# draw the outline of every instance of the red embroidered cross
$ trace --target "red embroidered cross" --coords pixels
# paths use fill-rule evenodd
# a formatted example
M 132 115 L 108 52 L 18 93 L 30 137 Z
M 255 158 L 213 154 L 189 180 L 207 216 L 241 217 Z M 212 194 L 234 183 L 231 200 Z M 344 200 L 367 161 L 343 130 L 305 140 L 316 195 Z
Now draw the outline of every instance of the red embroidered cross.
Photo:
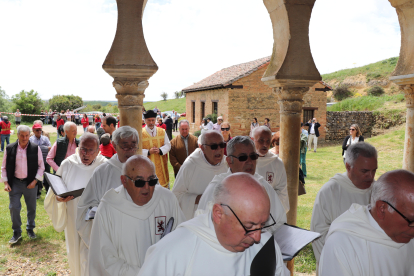
M 160 220 L 162 221 L 159 221 L 157 227 L 159 232 L 164 231 L 164 221 Z

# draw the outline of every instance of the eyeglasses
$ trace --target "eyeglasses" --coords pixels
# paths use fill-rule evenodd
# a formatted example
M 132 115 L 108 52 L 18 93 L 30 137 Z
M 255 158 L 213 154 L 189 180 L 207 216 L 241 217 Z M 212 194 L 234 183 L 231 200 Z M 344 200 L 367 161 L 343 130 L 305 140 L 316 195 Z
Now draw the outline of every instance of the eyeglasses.
M 134 150 L 136 150 L 138 148 L 137 143 L 133 142 L 135 143 L 130 144 L 132 145 L 127 145 L 125 144 L 121 146 L 120 144 L 119 146 L 120 148 L 125 151 Z
M 393 206 L 388 202 L 386 201 L 381 200 L 382 202 L 386 203 L 400 215 L 408 222 L 408 226 L 410 227 L 414 227 L 414 221 L 411 221 L 407 218 Z
M 251 230 L 247 230 L 245 226 L 242 223 L 235 213 L 231 208 L 231 207 L 225 204 L 220 204 L 221 206 L 225 206 L 229 208 L 230 210 L 234 215 L 241 225 L 245 231 L 245 233 L 246 237 L 249 233 L 256 231 L 261 231 L 262 233 L 266 231 L 265 229 L 275 225 L 276 223 L 272 215 L 270 214 L 271 219 L 272 217 L 273 222 L 272 224 L 259 228 Z
M 34 131 L 39 132 L 40 131 L 41 133 L 42 129 L 34 129 Z
M 355 129 L 350 129 L 350 131 L 355 131 Z
M 82 154 L 86 154 L 90 155 L 97 151 L 97 149 L 91 149 L 83 148 L 79 148 L 79 150 Z
M 219 148 L 217 147 L 224 148 L 226 147 L 226 143 L 222 142 L 224 143 L 215 144 L 207 145 L 209 144 L 204 144 L 202 145 L 208 146 L 213 150 L 215 150 Z
M 260 156 L 256 153 L 253 153 L 249 155 L 245 155 L 237 156 L 239 157 L 232 155 L 228 155 L 237 159 L 241 162 L 245 162 L 249 158 L 254 161 L 255 159 L 256 161 L 259 157 Z
M 139 188 L 140 188 L 144 187 L 147 182 L 149 185 L 150 186 L 155 186 L 158 182 L 158 178 L 154 178 L 147 181 L 140 179 L 133 180 L 132 178 L 126 175 L 124 176 L 126 177 L 132 181 L 133 181 L 135 186 Z
M 230 129 L 230 127 L 226 128 L 221 128 L 221 131 L 229 131 Z

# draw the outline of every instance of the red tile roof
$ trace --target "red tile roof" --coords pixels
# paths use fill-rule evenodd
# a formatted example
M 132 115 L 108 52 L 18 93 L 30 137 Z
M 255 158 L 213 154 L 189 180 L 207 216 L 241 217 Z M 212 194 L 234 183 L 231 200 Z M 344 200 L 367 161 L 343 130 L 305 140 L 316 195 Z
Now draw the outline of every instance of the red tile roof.
M 237 80 L 251 74 L 259 69 L 264 65 L 270 62 L 270 56 L 263 58 L 225 68 L 198 82 L 194 84 L 183 89 L 183 91 L 187 93 L 190 92 L 220 88 L 230 85 Z

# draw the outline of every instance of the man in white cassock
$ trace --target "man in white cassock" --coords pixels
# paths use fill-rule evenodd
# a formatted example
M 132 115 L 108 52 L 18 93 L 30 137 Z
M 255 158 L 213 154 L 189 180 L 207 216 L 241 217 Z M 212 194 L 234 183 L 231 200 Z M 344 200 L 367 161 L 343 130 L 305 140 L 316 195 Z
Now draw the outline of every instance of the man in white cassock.
M 270 146 L 271 142 L 272 134 L 271 130 L 266 126 L 260 126 L 255 128 L 253 132 L 253 137 L 257 153 L 259 154 L 259 158 L 257 162 L 256 168 L 256 172 L 264 178 L 274 189 L 278 195 L 287 214 L 290 208 L 289 203 L 289 199 L 287 189 L 287 178 L 285 169 L 284 164 L 280 158 L 276 155 L 269 151 Z
M 272 186 L 261 176 L 255 173 L 258 156 L 256 152 L 254 143 L 249 136 L 236 136 L 227 142 L 227 154 L 226 161 L 229 167 L 228 171 L 219 175 L 216 175 L 207 187 L 200 200 L 196 214 L 207 209 L 209 205 L 213 204 L 213 197 L 214 188 L 228 176 L 238 172 L 243 172 L 251 174 L 265 189 L 270 199 L 270 213 L 276 222 L 276 224 L 269 229 L 272 233 L 281 225 L 287 222 L 286 214 L 278 196 Z
M 196 149 L 185 161 L 178 172 L 172 191 L 176 196 L 187 220 L 193 218 L 198 205 L 199 201 L 207 186 L 216 175 L 223 173 L 227 171 L 227 166 L 225 161 L 224 150 L 225 144 L 222 135 L 213 130 L 209 130 L 202 135 L 200 141 L 200 148 Z
M 82 240 L 81 246 L 81 250 L 87 257 L 88 253 L 90 235 L 92 227 L 93 220 L 85 220 L 86 214 L 89 208 L 98 207 L 101 199 L 107 191 L 113 188 L 116 188 L 121 185 L 120 181 L 122 166 L 127 160 L 127 159 L 135 154 L 138 147 L 138 132 L 130 126 L 123 126 L 112 132 L 112 142 L 117 152 L 115 155 L 104 164 L 96 168 L 78 203 L 78 210 L 76 224 L 76 228 Z M 89 266 L 86 262 L 85 267 Z
M 132 156 L 123 165 L 121 178 L 117 181 L 122 185 L 117 188 L 109 190 L 101 200 L 94 221 L 91 235 L 89 255 L 89 275 L 111 276 L 116 275 L 137 275 L 144 261 L 146 251 L 152 245 L 158 242 L 163 234 L 170 219 L 174 221 L 172 229 L 174 229 L 185 219 L 176 198 L 170 190 L 164 188 L 159 184 L 154 165 L 149 158 L 141 156 Z
M 267 224 L 270 212 L 270 202 L 266 190 L 249 173 L 234 173 L 215 186 L 213 204 L 210 209 L 190 220 L 179 225 L 176 230 L 148 249 L 144 263 L 138 275 L 143 276 L 166 275 L 164 276 L 187 275 L 207 276 L 216 275 L 250 275 L 250 268 L 252 261 L 261 248 L 273 237 L 266 229 L 271 225 Z M 275 262 L 275 275 L 290 275 L 284 265 L 279 246 L 274 242 Z
M 314 254 L 318 264 L 325 241 L 326 236 L 333 221 L 339 216 L 349 209 L 353 203 L 357 203 L 361 205 L 369 205 L 371 194 L 371 186 L 373 182 L 377 168 L 377 151 L 373 146 L 367 143 L 356 143 L 347 149 L 346 164 L 346 168 L 347 172 L 335 175 L 326 183 L 322 187 L 319 191 L 316 197 L 313 209 L 311 221 L 311 231 L 320 233 L 321 237 L 312 243 Z
M 44 201 L 44 206 L 47 213 L 51 219 L 55 230 L 59 232 L 65 230 L 65 236 L 69 266 L 71 271 L 71 275 L 76 276 L 84 275 L 85 264 L 88 256 L 81 253 L 81 241 L 76 229 L 77 209 L 77 205 L 80 197 L 74 198 L 70 196 L 63 198 L 55 195 L 50 188 Z M 99 141 L 96 135 L 89 133 L 84 133 L 80 138 L 79 148 L 76 153 L 70 156 L 62 162 L 56 174 L 62 177 L 63 182 L 66 184 L 68 190 L 76 190 L 86 187 L 94 171 L 99 165 L 104 164 L 107 160 L 105 157 L 99 154 Z
M 325 245 L 322 252 L 319 269 L 319 276 L 330 275 L 340 276 L 344 275 L 361 276 L 403 276 L 414 275 L 414 264 L 413 260 L 414 252 L 414 173 L 403 170 L 396 170 L 385 173 L 373 185 L 370 205 L 366 206 L 355 203 L 332 223 L 327 236 Z

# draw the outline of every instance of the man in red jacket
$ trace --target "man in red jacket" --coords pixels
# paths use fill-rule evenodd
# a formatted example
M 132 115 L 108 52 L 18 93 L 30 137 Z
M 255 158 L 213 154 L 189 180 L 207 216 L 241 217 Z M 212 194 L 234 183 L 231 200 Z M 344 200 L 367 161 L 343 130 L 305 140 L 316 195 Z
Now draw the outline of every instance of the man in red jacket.
M 60 135 L 58 130 L 60 125 L 62 125 L 62 127 L 65 123 L 63 119 L 62 119 L 60 114 L 58 114 L 57 117 L 56 125 L 57 131 L 57 137 L 58 139 Z
M 5 151 L 4 150 L 4 142 L 6 141 L 8 146 L 10 143 L 10 134 L 11 124 L 9 120 L 8 122 L 8 117 L 6 116 L 4 116 L 2 121 L 0 122 L 1 134 L 1 152 Z

